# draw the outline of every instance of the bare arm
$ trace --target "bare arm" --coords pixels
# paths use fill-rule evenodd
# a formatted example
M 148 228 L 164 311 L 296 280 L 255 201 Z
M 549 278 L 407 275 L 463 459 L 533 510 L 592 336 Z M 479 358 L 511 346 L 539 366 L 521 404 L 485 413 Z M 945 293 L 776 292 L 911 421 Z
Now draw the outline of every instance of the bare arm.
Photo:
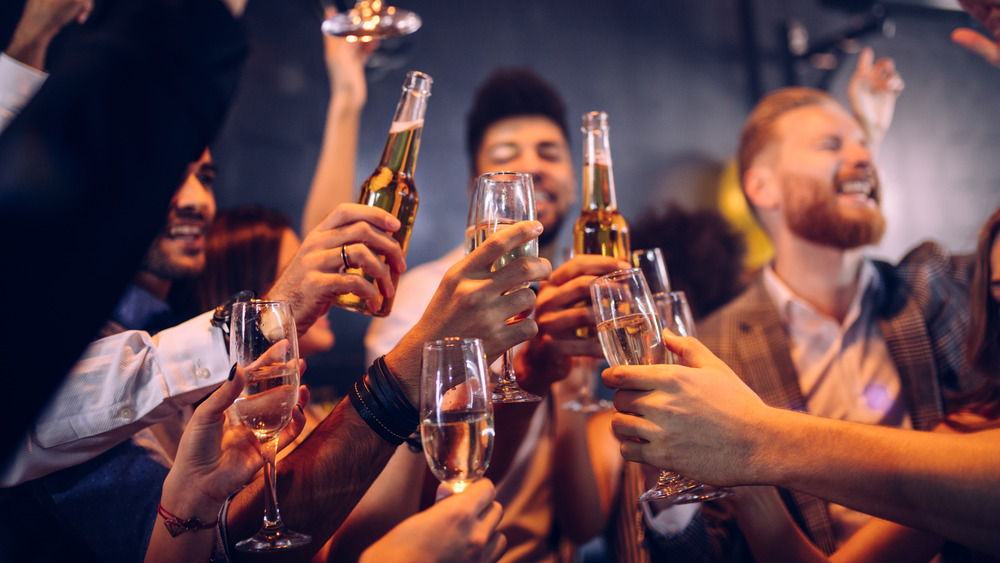
M 334 37 L 324 34 L 324 54 L 331 90 L 319 159 L 302 216 L 302 233 L 310 232 L 337 204 L 355 201 L 355 171 L 361 112 L 367 99 L 367 87 L 364 74 L 364 64 L 368 57 L 377 47 L 376 43 L 349 43 L 346 39 Z
M 523 283 L 548 277 L 551 268 L 545 259 L 523 258 L 495 272 L 490 271 L 493 263 L 507 251 L 537 236 L 542 230 L 538 222 L 525 222 L 495 234 L 449 270 L 421 320 L 384 359 L 412 404 L 416 404 L 422 344 L 426 341 L 456 335 L 481 338 L 488 357 L 495 359 L 506 349 L 534 335 L 538 328 L 529 318 L 508 325 L 506 319 L 522 315 L 534 308 L 534 294 L 528 289 L 515 289 Z M 395 447 L 382 439 L 366 425 L 348 401 L 342 401 L 299 447 L 277 465 L 278 501 L 289 527 L 312 536 L 313 547 L 280 554 L 289 560 L 307 560 L 336 531 L 387 463 Z M 262 493 L 264 476 L 260 476 L 235 497 L 229 509 L 229 538 L 234 542 L 253 533 L 259 526 L 263 508 Z
M 853 113 L 864 129 L 867 136 L 869 145 L 873 153 L 877 152 L 891 124 L 897 100 L 904 87 L 904 83 L 896 69 L 893 59 L 885 57 L 875 60 L 873 51 L 869 46 L 861 50 L 856 68 L 850 79 L 848 87 L 848 95 Z
M 605 384 L 617 388 L 613 429 L 623 441 L 622 452 L 627 459 L 669 469 L 715 485 L 771 484 L 805 492 L 876 516 L 932 532 L 983 551 L 1000 554 L 1000 470 L 1000 428 L 963 435 L 918 432 L 825 419 L 767 406 L 724 364 L 695 339 L 665 336 L 668 347 L 681 355 L 687 365 L 613 367 L 603 373 Z
M 11 57 L 38 70 L 43 70 L 48 48 L 53 38 L 67 25 L 73 22 L 84 23 L 93 8 L 93 0 L 31 0 L 26 3 L 22 14 L 6 52 Z

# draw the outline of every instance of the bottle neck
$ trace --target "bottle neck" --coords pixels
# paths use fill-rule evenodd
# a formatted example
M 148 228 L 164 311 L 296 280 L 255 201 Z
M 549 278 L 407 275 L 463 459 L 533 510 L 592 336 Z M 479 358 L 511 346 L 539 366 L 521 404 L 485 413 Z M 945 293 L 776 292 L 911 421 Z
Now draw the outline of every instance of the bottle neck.
M 416 90 L 404 88 L 402 96 L 399 102 L 379 165 L 380 168 L 387 168 L 398 174 L 412 176 L 414 171 L 421 137 L 428 93 Z
M 609 135 L 607 129 L 590 129 L 585 135 L 583 178 L 583 208 L 592 210 L 599 209 L 616 209 L 616 199 L 610 151 Z

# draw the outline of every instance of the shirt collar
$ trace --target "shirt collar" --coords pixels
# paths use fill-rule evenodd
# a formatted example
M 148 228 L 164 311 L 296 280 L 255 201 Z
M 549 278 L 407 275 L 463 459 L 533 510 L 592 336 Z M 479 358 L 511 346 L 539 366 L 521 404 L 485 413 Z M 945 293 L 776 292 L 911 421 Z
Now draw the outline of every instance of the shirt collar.
M 830 319 L 825 315 L 816 310 L 812 305 L 792 291 L 776 274 L 771 263 L 764 267 L 762 274 L 762 278 L 765 288 L 777 307 L 781 320 L 786 326 L 794 322 L 798 316 L 805 315 Z M 865 296 L 869 294 L 872 287 L 878 283 L 877 271 L 872 262 L 868 258 L 864 258 L 859 273 L 858 290 L 854 296 L 842 324 L 845 329 L 857 321 L 861 314 Z

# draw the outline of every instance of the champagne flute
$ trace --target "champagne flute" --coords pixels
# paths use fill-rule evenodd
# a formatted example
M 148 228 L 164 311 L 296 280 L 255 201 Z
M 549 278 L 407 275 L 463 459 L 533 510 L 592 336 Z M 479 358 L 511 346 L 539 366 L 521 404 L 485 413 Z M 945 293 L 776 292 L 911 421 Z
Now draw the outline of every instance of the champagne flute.
M 470 483 L 483 477 L 488 466 L 494 442 L 493 410 L 488 383 L 488 374 L 482 343 L 479 339 L 448 338 L 424 343 L 420 388 L 421 437 L 426 458 L 434 475 L 457 493 L 463 491 Z
M 641 496 L 640 500 L 651 500 L 669 497 L 674 504 L 700 502 L 731 496 L 733 491 L 727 488 L 719 488 L 690 479 L 669 471 L 662 471 L 655 486 Z M 652 296 L 660 314 L 662 326 L 678 336 L 695 337 L 695 325 L 692 312 L 684 291 L 668 292 Z M 680 359 L 668 350 L 667 359 L 669 363 L 680 363 Z
M 370 42 L 377 39 L 407 35 L 419 29 L 422 23 L 420 17 L 414 12 L 387 5 L 381 0 L 358 0 L 351 10 L 339 12 L 322 23 L 322 31 L 332 36 L 343 37 L 350 41 Z
M 475 207 L 475 236 L 474 240 L 476 247 L 494 233 L 522 221 L 534 221 L 536 216 L 532 178 L 529 174 L 508 172 L 495 172 L 481 175 L 477 180 L 476 193 L 473 200 Z M 493 389 L 493 401 L 506 403 L 529 402 L 538 402 L 541 398 L 520 388 L 515 377 L 512 360 L 513 352 L 509 349 L 504 353 L 502 370 L 497 384 Z M 537 257 L 538 253 L 537 237 L 507 252 L 493 264 L 493 271 L 497 270 L 522 257 Z
M 648 249 L 636 250 L 631 253 L 631 262 L 633 266 L 641 270 L 649 287 L 650 292 L 654 297 L 660 294 L 666 293 L 671 291 L 671 289 L 664 259 L 660 248 L 652 248 Z
M 285 301 L 252 300 L 234 303 L 231 319 L 230 358 L 246 370 L 247 382 L 240 397 L 234 403 L 235 410 L 241 420 L 254 434 L 261 443 L 261 451 L 265 461 L 265 507 L 262 527 L 255 535 L 236 544 L 237 550 L 254 552 L 271 551 L 302 546 L 310 543 L 312 537 L 287 529 L 282 522 L 276 501 L 275 468 L 278 436 L 291 419 L 293 409 L 297 401 L 299 381 L 299 363 L 296 328 L 289 304 Z
M 598 335 L 608 362 L 613 365 L 652 365 L 664 363 L 667 356 L 661 333 L 663 325 L 663 319 L 640 268 L 609 273 L 596 279 L 590 285 L 597 324 Z M 643 502 L 659 499 L 666 499 L 675 503 L 696 502 L 716 497 L 697 498 L 682 495 L 699 487 L 700 483 L 682 478 L 664 470 L 654 487 L 642 494 L 638 499 Z

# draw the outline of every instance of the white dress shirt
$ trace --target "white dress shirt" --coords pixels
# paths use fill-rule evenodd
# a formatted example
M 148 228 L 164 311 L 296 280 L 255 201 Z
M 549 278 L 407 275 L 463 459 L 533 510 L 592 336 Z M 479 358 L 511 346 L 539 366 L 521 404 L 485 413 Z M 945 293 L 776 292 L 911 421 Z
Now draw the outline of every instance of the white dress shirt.
M 0 134 L 4 130 L 36 93 L 48 76 L 48 74 L 15 60 L 4 53 L 0 53 Z
M 227 379 L 230 365 L 221 330 L 211 325 L 211 311 L 152 336 L 143 331 L 126 331 L 94 342 L 88 347 L 26 435 L 0 478 L 0 486 L 10 487 L 89 460 L 131 437 L 142 429 L 175 416 L 179 411 L 201 399 Z

